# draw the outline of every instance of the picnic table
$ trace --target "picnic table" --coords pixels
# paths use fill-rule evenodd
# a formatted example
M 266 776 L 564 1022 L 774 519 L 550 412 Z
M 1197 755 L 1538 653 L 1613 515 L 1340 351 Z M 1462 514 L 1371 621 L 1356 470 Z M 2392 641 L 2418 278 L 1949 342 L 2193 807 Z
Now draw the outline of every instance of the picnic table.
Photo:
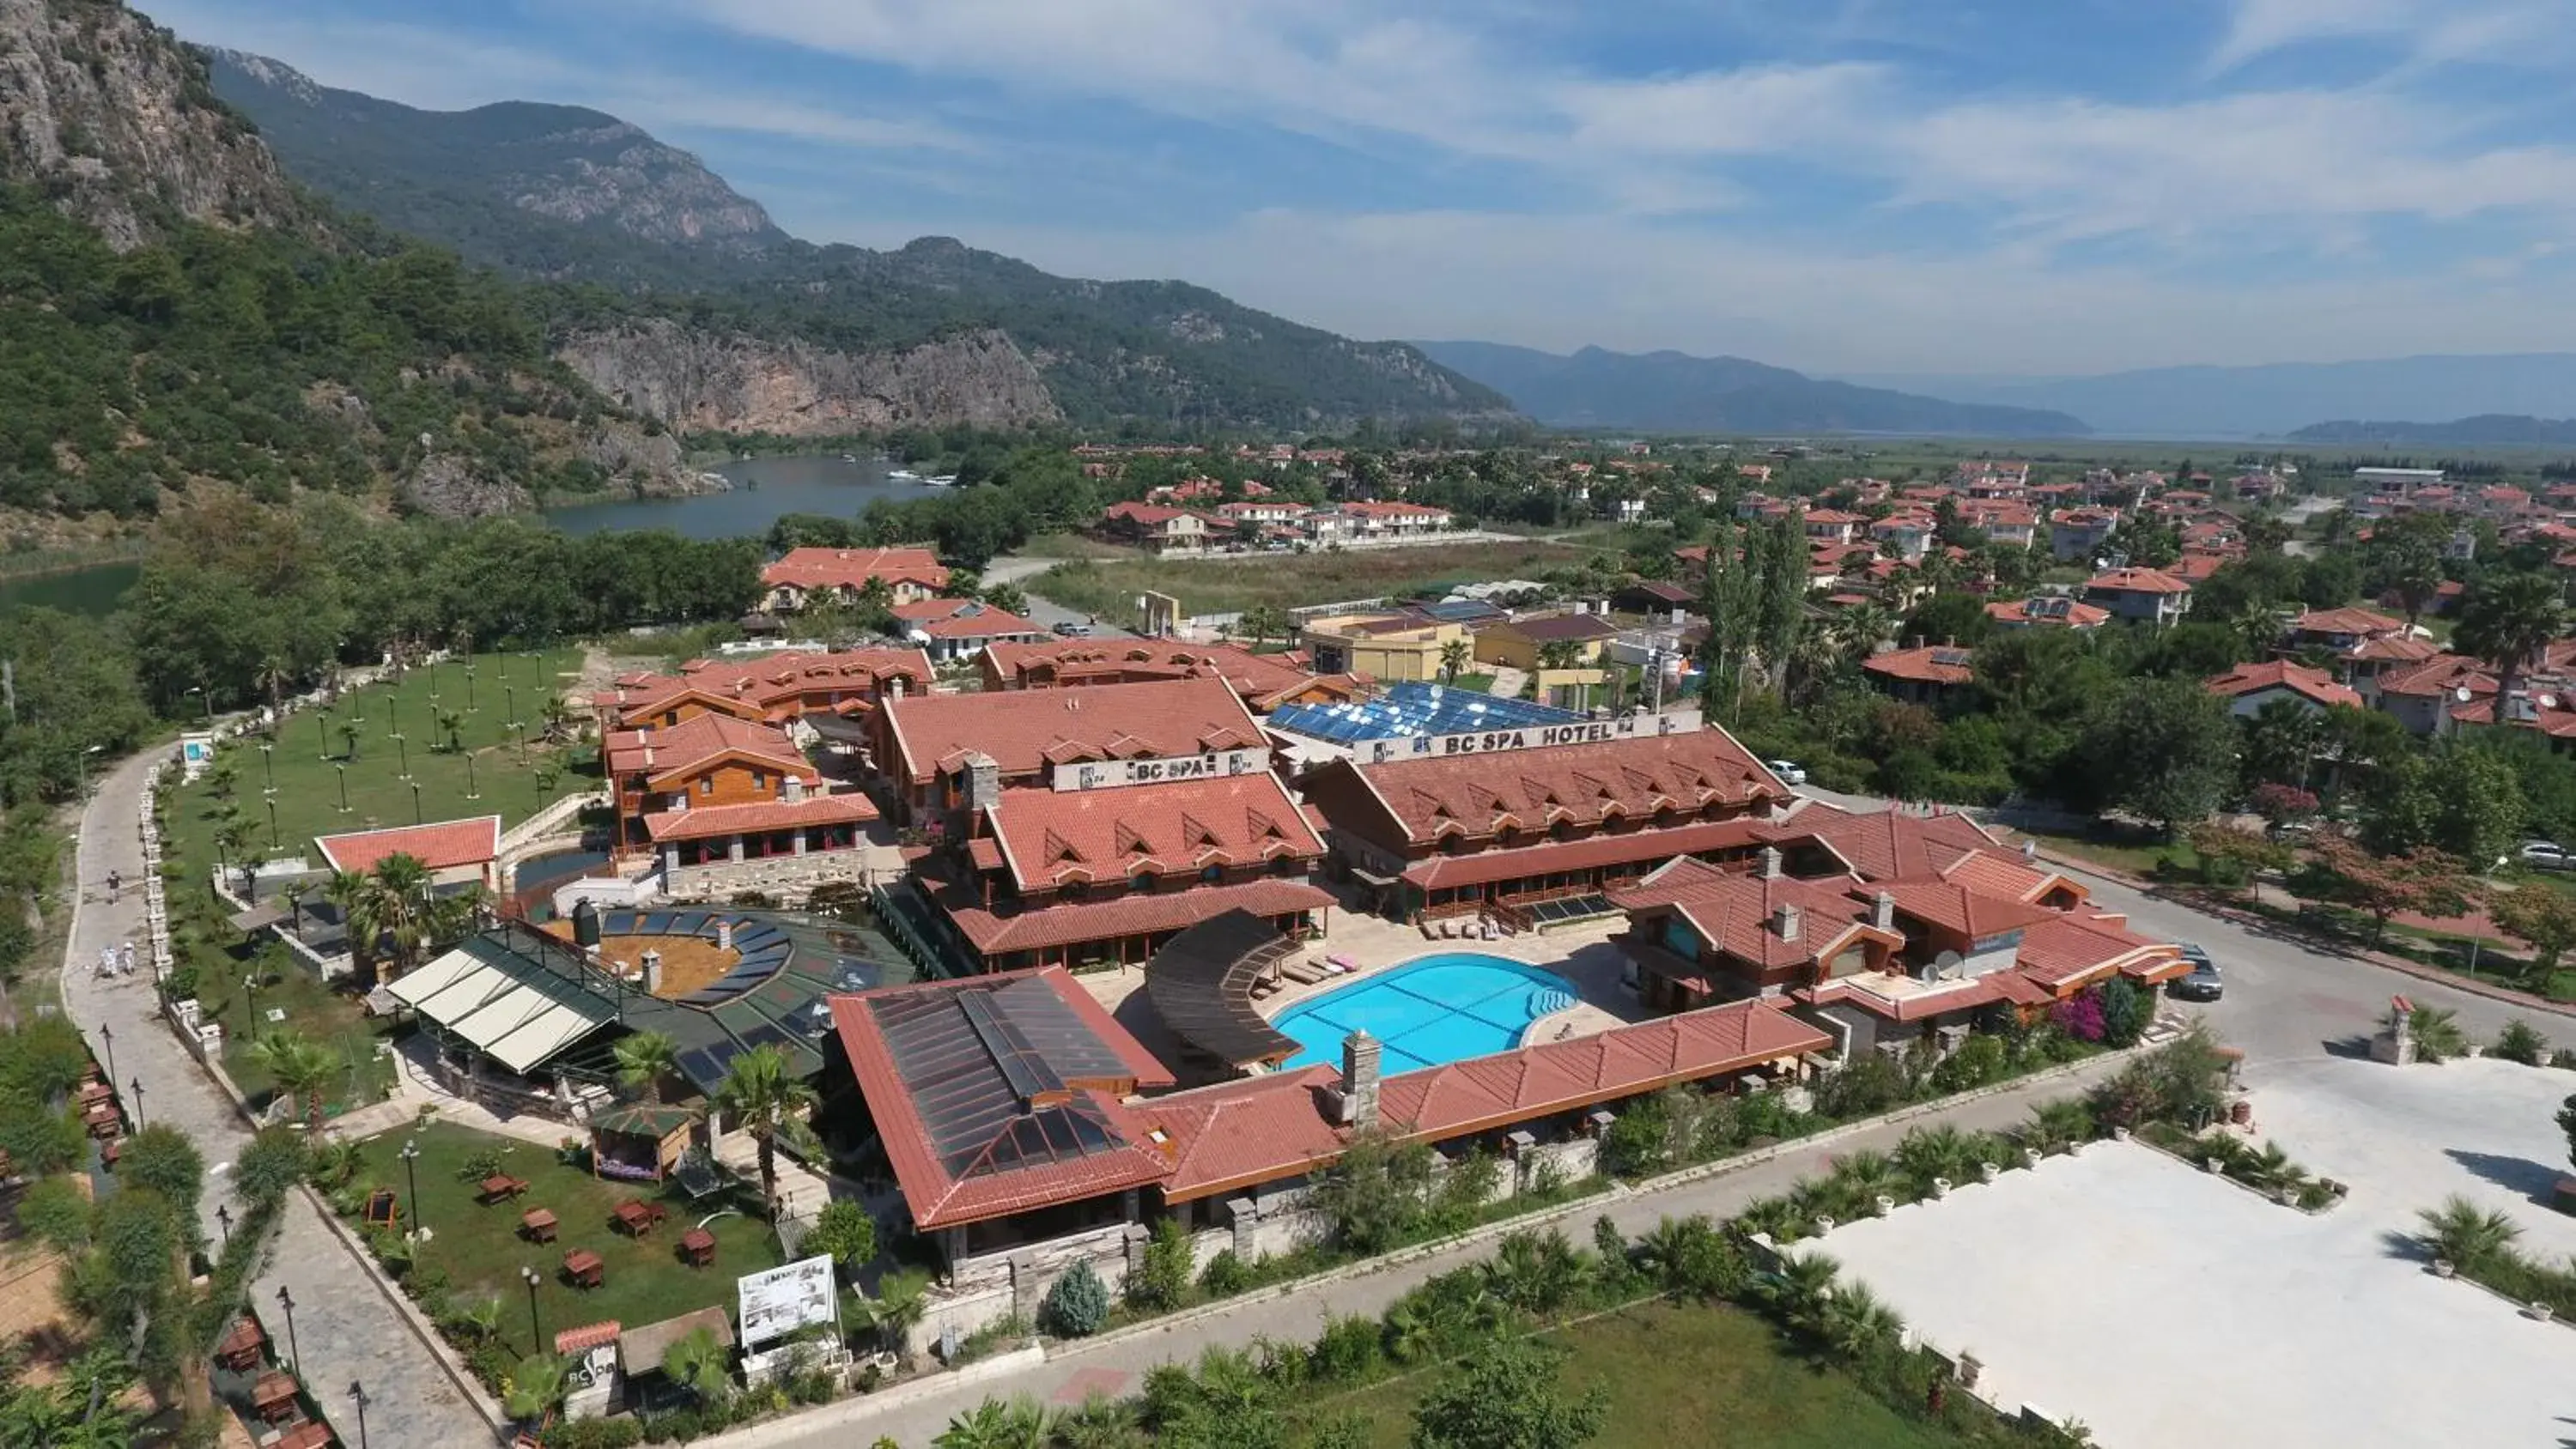
M 550 1209 L 537 1208 L 525 1211 L 522 1215 L 522 1225 L 524 1234 L 532 1243 L 552 1243 L 556 1238 L 559 1220 Z
M 615 1222 L 631 1236 L 640 1237 L 667 1217 L 667 1210 L 658 1204 L 637 1200 L 618 1203 L 614 1211 Z
M 80 1087 L 76 1095 L 77 1100 L 84 1108 L 113 1099 L 115 1090 L 103 1082 L 93 1080 Z
M 215 1356 L 225 1367 L 237 1371 L 245 1371 L 257 1365 L 267 1342 L 263 1331 L 255 1319 L 246 1315 L 239 1318 L 216 1347 Z
M 716 1256 L 717 1242 L 713 1235 L 702 1227 L 693 1227 L 683 1234 L 678 1244 L 681 1258 L 692 1267 L 704 1267 L 712 1264 Z
M 295 1377 L 280 1371 L 269 1371 L 258 1380 L 252 1391 L 253 1410 L 262 1418 L 273 1422 L 300 1413 L 298 1401 L 299 1385 Z
M 576 1287 L 604 1287 L 604 1259 L 595 1250 L 577 1249 L 566 1254 L 563 1264 L 564 1271 Z
M 308 1421 L 288 1427 L 268 1449 L 330 1449 L 336 1442 L 329 1428 L 321 1423 Z
M 526 1180 L 503 1174 L 495 1174 L 482 1180 L 480 1187 L 481 1200 L 486 1204 L 515 1198 L 528 1190 L 530 1185 Z

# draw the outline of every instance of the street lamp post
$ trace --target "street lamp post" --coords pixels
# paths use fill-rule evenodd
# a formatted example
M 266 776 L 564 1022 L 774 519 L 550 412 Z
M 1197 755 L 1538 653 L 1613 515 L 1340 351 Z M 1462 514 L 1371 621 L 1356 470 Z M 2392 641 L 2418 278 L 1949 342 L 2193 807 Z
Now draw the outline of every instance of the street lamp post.
M 327 704 L 316 709 L 317 733 L 321 747 L 320 758 L 328 759 L 330 754 L 329 743 L 329 725 L 331 710 Z
M 227 1206 L 219 1204 L 215 1211 L 224 1248 L 228 1249 L 231 1215 Z
M 263 757 L 266 792 L 271 793 L 275 791 L 273 755 L 274 745 L 269 742 L 263 742 L 258 747 Z
M 90 758 L 104 751 L 104 745 L 91 745 L 85 749 L 80 761 L 80 791 L 83 798 L 87 799 L 87 779 Z
M 505 692 L 505 713 L 515 720 L 517 716 L 515 705 L 515 686 L 505 682 L 503 687 Z
M 290 1360 L 288 1365 L 292 1371 L 300 1366 L 300 1348 L 297 1343 L 294 1319 L 294 1302 L 287 1287 L 280 1285 L 276 1297 L 284 1312 L 289 1339 Z
M 399 725 L 396 710 L 397 696 L 389 686 L 385 696 L 386 700 L 389 731 L 399 731 Z
M 349 1394 L 355 1406 L 360 1442 L 359 1449 L 369 1449 L 366 1423 L 366 1409 L 371 1401 L 360 1381 L 352 1379 L 349 1389 Z
M 418 1205 L 416 1163 L 420 1154 L 416 1138 L 408 1139 L 398 1155 L 404 1163 L 409 1190 L 412 1221 L 412 1233 L 415 1239 L 421 1234 L 423 1228 Z
M 407 738 L 402 732 L 394 732 L 391 737 L 398 747 L 399 779 L 410 780 L 407 761 Z
M 415 825 L 424 824 L 421 797 L 421 785 L 416 781 L 410 781 L 409 785 L 413 799 L 415 816 Z
M 334 766 L 338 773 L 339 813 L 346 813 L 350 810 L 346 790 L 347 764 L 338 764 Z
M 115 1071 L 115 1065 L 113 1053 L 113 1032 L 109 1025 L 103 1023 L 98 1027 L 106 1058 L 105 1063 L 108 1080 L 112 1085 Z
M 256 970 L 246 971 L 242 979 L 245 996 L 245 1006 L 246 1028 L 254 1034 L 257 1030 L 258 1018 L 256 1004 L 256 992 L 258 981 Z
M 477 672 L 476 667 L 470 664 L 464 667 L 464 675 L 466 680 L 467 712 L 472 713 L 478 712 L 474 696 L 474 684 Z
M 543 1353 L 541 1322 L 539 1318 L 538 1291 L 541 1275 L 532 1267 L 523 1264 L 520 1273 L 528 1292 L 531 1323 L 531 1354 Z
M 279 825 L 277 815 L 277 804 L 273 790 L 267 793 L 265 801 L 270 823 L 273 849 L 279 847 L 281 843 Z
M 144 1095 L 144 1088 L 138 1073 L 132 1079 L 130 1084 L 134 1099 L 134 1115 L 138 1132 L 146 1125 L 143 1103 Z

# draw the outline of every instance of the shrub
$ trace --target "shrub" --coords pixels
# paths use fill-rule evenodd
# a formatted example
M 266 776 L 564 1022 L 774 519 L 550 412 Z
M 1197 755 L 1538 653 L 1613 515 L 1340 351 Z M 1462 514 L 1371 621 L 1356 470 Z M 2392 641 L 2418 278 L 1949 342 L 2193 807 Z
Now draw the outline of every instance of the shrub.
M 2112 1048 L 2124 1048 L 2135 1045 L 2152 1018 L 2154 1004 L 2136 985 L 2124 979 L 2114 978 L 2098 988 L 2102 1026 L 2102 1042 Z
M 844 1272 L 854 1270 L 876 1257 L 876 1225 L 874 1219 L 860 1203 L 846 1199 L 833 1199 L 823 1206 L 802 1244 L 804 1252 L 828 1254 Z
M 547 1437 L 550 1449 L 628 1449 L 643 1442 L 643 1425 L 630 1415 L 615 1418 L 568 1420 L 560 1422 L 549 1431 Z
M 2051 1011 L 2051 1024 L 2071 1038 L 2080 1042 L 2097 1043 L 2104 1039 L 2105 1027 L 2102 1004 L 2094 993 L 2086 992 L 2057 1004 Z
M 1380 1351 L 1381 1327 L 1377 1321 L 1359 1316 L 1331 1316 L 1311 1350 L 1309 1369 L 1311 1378 L 1336 1382 L 1354 1382 L 1374 1368 Z
M 2484 1210 L 2464 1197 L 2456 1194 L 2447 1197 L 2439 1208 L 2418 1210 L 2425 1241 L 2437 1256 L 2471 1271 L 2509 1255 L 2522 1229 L 2502 1211 Z
M 1651 1173 L 1666 1165 L 1668 1126 L 1665 1114 L 1651 1098 L 1633 1104 L 1619 1114 L 1603 1135 L 1600 1148 L 1603 1169 L 1613 1176 L 1632 1177 Z
M 1199 1277 L 1202 1292 L 1213 1298 L 1230 1297 L 1249 1288 L 1254 1280 L 1253 1271 L 1232 1248 L 1215 1253 Z
M 1941 1092 L 1965 1091 L 1986 1085 L 2000 1078 L 2006 1070 L 2006 1048 L 2002 1039 L 1989 1035 L 1973 1035 L 1933 1070 L 1932 1085 Z
M 1077 1261 L 1072 1268 L 1057 1279 L 1044 1300 L 1041 1310 L 1041 1321 L 1052 1331 L 1063 1337 L 1087 1337 L 1097 1332 L 1106 1321 L 1110 1308 L 1109 1294 L 1106 1286 L 1087 1261 Z
M 2554 1050 L 2548 1060 L 2548 1065 L 2553 1068 L 2566 1069 L 2576 1069 L 2576 1049 L 2562 1047 Z
M 1191 1280 L 1192 1252 L 1189 1237 L 1176 1220 L 1166 1219 L 1155 1226 L 1137 1271 L 1130 1275 L 1125 1291 L 1130 1302 L 1147 1309 L 1169 1309 L 1179 1306 L 1186 1297 Z
M 477 1182 L 502 1174 L 503 1169 L 502 1156 L 496 1149 L 483 1149 L 466 1158 L 456 1173 L 458 1181 Z
M 1882 1052 L 1863 1052 L 1826 1078 L 1816 1092 L 1816 1108 L 1827 1117 L 1846 1119 L 1878 1115 L 1906 1100 L 1909 1084 L 1906 1071 Z
M 2466 1034 L 2457 1021 L 2456 1014 L 2450 1008 L 2416 1007 L 2411 1020 L 2411 1028 L 2419 1060 L 2434 1064 L 2465 1055 L 2467 1044 Z
M 2517 1018 L 2510 1021 L 2497 1038 L 2493 1046 L 2493 1054 L 2502 1059 L 2526 1065 L 2538 1066 L 2548 1051 L 2549 1044 L 2545 1036 L 2525 1020 Z

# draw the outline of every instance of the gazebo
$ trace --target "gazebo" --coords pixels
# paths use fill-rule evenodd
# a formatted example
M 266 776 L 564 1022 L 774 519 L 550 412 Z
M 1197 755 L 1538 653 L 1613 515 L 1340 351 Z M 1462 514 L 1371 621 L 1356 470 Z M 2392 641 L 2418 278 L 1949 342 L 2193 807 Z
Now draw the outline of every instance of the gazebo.
M 1188 1049 L 1241 1071 L 1274 1069 L 1297 1051 L 1299 1043 L 1271 1026 L 1253 1003 L 1253 987 L 1278 971 L 1282 960 L 1298 947 L 1263 918 L 1236 908 L 1202 921 L 1175 935 L 1145 966 L 1145 991 L 1154 1008 Z
M 694 1108 L 651 1104 L 629 1104 L 600 1113 L 591 1120 L 593 1176 L 661 1182 L 690 1146 L 691 1131 L 701 1116 Z

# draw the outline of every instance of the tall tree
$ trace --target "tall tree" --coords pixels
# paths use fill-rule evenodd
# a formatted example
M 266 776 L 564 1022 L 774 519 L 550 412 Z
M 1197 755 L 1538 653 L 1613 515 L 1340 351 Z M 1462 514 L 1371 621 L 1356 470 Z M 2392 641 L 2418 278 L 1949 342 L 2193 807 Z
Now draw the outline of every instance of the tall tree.
M 1757 601 L 1756 645 L 1775 683 L 1779 680 L 1807 622 L 1805 601 L 1809 593 L 1810 559 L 1802 528 L 1796 517 L 1785 514 L 1762 528 L 1763 569 Z
M 613 1053 L 619 1068 L 619 1080 L 623 1084 L 640 1090 L 651 1104 L 658 1106 L 661 1101 L 661 1083 L 676 1071 L 680 1047 L 677 1039 L 663 1031 L 649 1030 L 630 1034 L 614 1044 Z
M 2110 800 L 2167 831 L 2199 821 L 2216 808 L 2234 781 L 2238 730 L 2224 703 L 2196 681 L 2186 679 L 2137 679 L 2101 702 L 2088 721 L 2077 752 L 2103 785 Z
M 2454 636 L 2455 647 L 2497 667 L 2496 724 L 2506 726 L 2508 705 L 2519 677 L 2536 662 L 2546 646 L 2567 632 L 2569 619 L 2560 584 L 2548 575 L 2527 572 L 2486 579 L 2470 589 L 2464 598 Z
M 802 1140 L 807 1133 L 806 1116 L 819 1102 L 814 1089 L 795 1073 L 787 1055 L 775 1046 L 761 1046 L 736 1055 L 715 1095 L 715 1104 L 730 1124 L 754 1135 L 764 1200 L 773 1216 L 777 1208 L 776 1147 L 781 1139 Z

